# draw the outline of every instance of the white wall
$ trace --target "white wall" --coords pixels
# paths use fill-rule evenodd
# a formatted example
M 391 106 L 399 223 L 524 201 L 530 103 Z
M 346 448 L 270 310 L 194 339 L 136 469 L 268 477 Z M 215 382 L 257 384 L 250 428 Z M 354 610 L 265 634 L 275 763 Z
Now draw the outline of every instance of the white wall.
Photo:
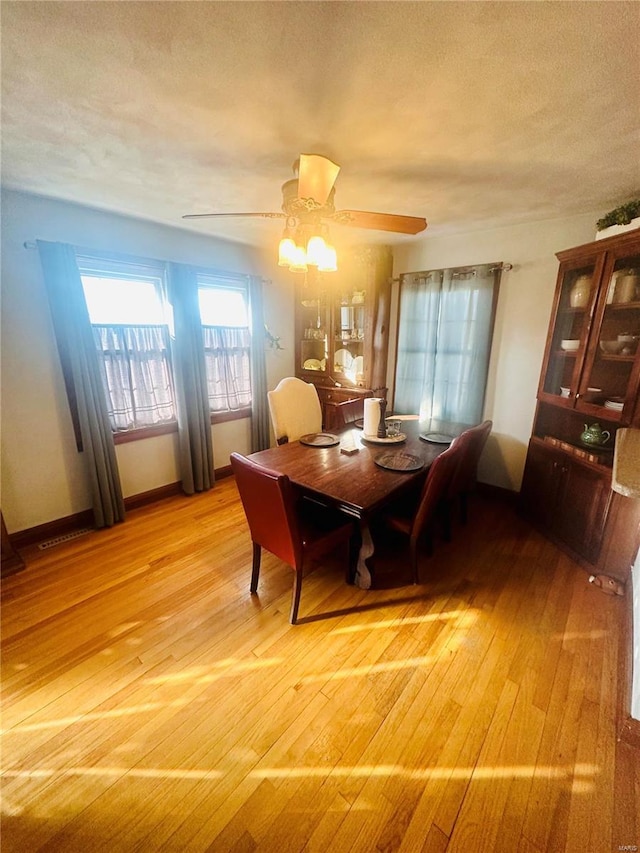
M 88 509 L 91 504 L 81 454 L 77 453 L 37 250 L 23 248 L 37 239 L 66 242 L 82 247 L 212 267 L 234 272 L 257 274 L 274 280 L 264 287 L 265 322 L 274 333 L 281 336 L 284 351 L 267 350 L 267 380 L 270 388 L 294 369 L 292 276 L 282 273 L 271 259 L 246 246 L 62 202 L 5 190 L 2 195 L 1 364 L 1 507 L 10 534 Z M 176 434 L 118 445 L 116 451 L 125 496 L 142 493 L 179 480 L 176 453 Z M 250 452 L 250 421 L 246 419 L 213 426 L 215 467 L 227 466 L 230 451 Z M 274 248 L 280 235 L 274 233 Z
M 484 416 L 493 420 L 493 432 L 480 463 L 479 477 L 481 481 L 512 490 L 519 490 L 534 416 L 537 388 L 556 280 L 558 265 L 555 252 L 593 241 L 596 233 L 595 222 L 605 213 L 601 211 L 562 220 L 550 220 L 498 229 L 437 237 L 426 236 L 417 243 L 406 244 L 394 252 L 394 278 L 403 273 L 500 261 L 513 264 L 513 269 L 502 275 L 490 364 Z M 392 382 L 394 363 L 391 357 L 389 382 Z M 395 350 L 395 339 L 392 343 L 392 354 Z

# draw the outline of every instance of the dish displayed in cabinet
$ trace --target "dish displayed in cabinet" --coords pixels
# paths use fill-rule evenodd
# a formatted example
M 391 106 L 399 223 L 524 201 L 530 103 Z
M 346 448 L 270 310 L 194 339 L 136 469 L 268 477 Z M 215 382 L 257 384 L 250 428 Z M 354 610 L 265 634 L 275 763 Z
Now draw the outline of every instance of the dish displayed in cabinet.
M 579 339 L 564 339 L 560 341 L 560 346 L 563 351 L 570 352 L 578 351 L 580 343 Z

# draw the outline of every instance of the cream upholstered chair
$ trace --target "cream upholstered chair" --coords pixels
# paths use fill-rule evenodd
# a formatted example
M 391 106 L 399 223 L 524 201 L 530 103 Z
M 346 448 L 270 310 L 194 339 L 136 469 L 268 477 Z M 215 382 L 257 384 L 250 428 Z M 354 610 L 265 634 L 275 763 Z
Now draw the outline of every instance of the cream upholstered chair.
M 268 400 L 271 419 L 277 444 L 281 444 L 299 439 L 302 435 L 319 432 L 322 428 L 322 411 L 318 395 L 315 386 L 311 383 L 307 383 L 296 377 L 286 377 L 280 381 L 274 390 L 268 392 Z

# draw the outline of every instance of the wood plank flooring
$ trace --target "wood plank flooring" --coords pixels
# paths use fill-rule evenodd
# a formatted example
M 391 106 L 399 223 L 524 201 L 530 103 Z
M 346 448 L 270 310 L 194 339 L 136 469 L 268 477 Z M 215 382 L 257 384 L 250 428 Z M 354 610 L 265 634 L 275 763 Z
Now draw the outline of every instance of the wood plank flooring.
M 434 557 L 421 559 L 422 586 L 410 586 L 408 556 L 393 539 L 380 543 L 375 558 L 375 590 L 346 586 L 339 553 L 304 578 L 300 626 L 288 625 L 292 572 L 266 553 L 258 597 L 249 596 L 251 544 L 233 478 L 203 496 L 174 498 L 128 513 L 126 523 L 43 550 L 23 551 L 28 569 L 3 581 L 2 851 L 15 851 L 275 851 L 381 851 L 479 851 L 582 851 L 607 853 L 640 844 L 640 761 L 638 751 L 616 738 L 618 639 L 624 603 L 587 584 L 587 574 L 501 502 L 475 498 L 468 527 L 455 527 L 453 543 L 437 542 Z

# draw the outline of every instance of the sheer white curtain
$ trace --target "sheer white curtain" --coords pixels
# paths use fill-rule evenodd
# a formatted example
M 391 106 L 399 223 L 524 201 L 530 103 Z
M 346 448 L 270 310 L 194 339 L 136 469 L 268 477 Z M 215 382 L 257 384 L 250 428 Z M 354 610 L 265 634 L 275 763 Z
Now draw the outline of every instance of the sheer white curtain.
M 422 421 L 433 419 L 471 424 L 478 423 L 482 418 L 493 326 L 494 308 L 500 276 L 500 264 L 490 264 L 471 268 L 438 270 L 401 275 L 400 306 L 394 411 L 399 414 L 419 414 Z
M 211 412 L 232 411 L 250 406 L 252 399 L 250 359 L 251 337 L 249 328 L 202 325 L 203 334 L 208 396 Z
M 153 325 L 145 326 L 105 325 L 93 324 L 92 328 L 98 351 L 102 353 L 105 369 L 107 402 L 110 421 L 114 432 L 155 425 L 176 420 L 169 351 L 168 327 Z

